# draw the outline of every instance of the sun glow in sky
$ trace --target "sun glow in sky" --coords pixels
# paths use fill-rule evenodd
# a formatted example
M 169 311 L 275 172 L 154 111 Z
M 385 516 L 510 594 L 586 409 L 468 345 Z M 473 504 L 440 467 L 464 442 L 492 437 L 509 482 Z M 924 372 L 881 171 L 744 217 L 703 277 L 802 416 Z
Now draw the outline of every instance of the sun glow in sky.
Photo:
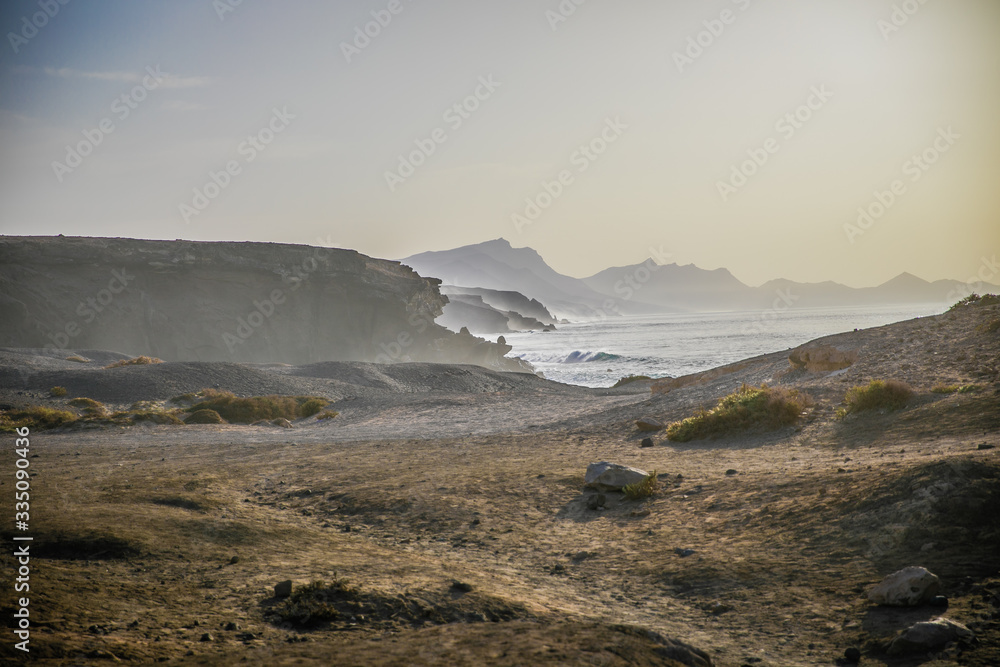
M 669 2 L 647 0 L 375 1 L 151 0 L 13 0 L 0 9 L 0 233 L 272 241 L 344 246 L 378 257 L 394 258 L 502 237 L 537 250 L 558 271 L 580 277 L 647 258 L 651 247 L 705 268 L 725 267 L 750 285 L 777 278 L 874 286 L 906 270 L 926 279 L 966 279 L 1000 251 L 1000 7 L 996 0 L 728 0 Z

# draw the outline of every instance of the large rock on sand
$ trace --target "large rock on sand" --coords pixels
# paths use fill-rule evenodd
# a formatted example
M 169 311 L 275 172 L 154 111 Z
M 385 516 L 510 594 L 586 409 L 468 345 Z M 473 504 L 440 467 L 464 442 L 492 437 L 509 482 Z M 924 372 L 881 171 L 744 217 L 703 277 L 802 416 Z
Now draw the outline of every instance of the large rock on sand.
M 940 590 L 940 581 L 938 577 L 923 567 L 910 566 L 888 576 L 868 593 L 869 599 L 877 604 L 895 606 L 915 606 L 931 600 Z
M 815 372 L 823 372 L 841 370 L 854 364 L 858 358 L 857 350 L 842 350 L 827 344 L 808 343 L 793 350 L 789 355 L 789 360 L 795 368 Z
M 928 621 L 918 622 L 906 630 L 892 641 L 888 650 L 890 655 L 897 655 L 914 652 L 927 652 L 943 647 L 948 643 L 962 639 L 970 639 L 974 637 L 974 633 L 964 625 L 943 617 L 939 617 Z
M 619 490 L 624 486 L 642 481 L 650 474 L 645 471 L 633 467 L 607 462 L 591 463 L 587 469 L 585 477 L 585 486 L 601 490 Z

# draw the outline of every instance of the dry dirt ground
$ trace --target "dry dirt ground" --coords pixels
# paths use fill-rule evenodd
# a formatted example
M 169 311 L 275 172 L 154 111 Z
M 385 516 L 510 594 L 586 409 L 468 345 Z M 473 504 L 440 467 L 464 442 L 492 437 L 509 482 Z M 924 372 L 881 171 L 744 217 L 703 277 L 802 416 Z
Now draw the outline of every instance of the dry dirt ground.
M 659 396 L 640 385 L 617 391 L 580 390 L 523 377 L 477 375 L 465 367 L 419 367 L 383 386 L 369 379 L 329 384 L 336 367 L 305 373 L 334 399 L 341 416 L 327 424 L 302 419 L 293 430 L 240 426 L 162 426 L 32 433 L 31 661 L 45 664 L 450 665 L 698 665 L 700 649 L 718 666 L 837 665 L 850 646 L 863 651 L 862 665 L 999 665 L 1000 659 L 1000 334 L 988 326 L 1000 318 L 998 307 L 980 307 L 825 339 L 860 355 L 853 367 L 833 373 L 791 372 L 786 353 L 761 356 L 729 374 Z M 796 386 L 816 401 L 798 427 L 678 445 L 657 434 L 655 447 L 641 449 L 635 418 L 681 419 L 742 384 L 766 382 Z M 276 621 L 273 585 L 287 578 L 297 583 L 345 580 L 355 593 L 336 619 L 303 628 Z M 864 593 L 884 576 L 907 565 L 924 565 L 941 577 L 950 607 L 891 610 L 870 605 Z M 661 493 L 636 503 L 609 492 L 606 510 L 589 510 L 582 477 L 588 464 L 604 459 L 660 473 Z M 890 658 L 885 645 L 901 628 L 943 613 L 975 630 L 978 640 L 938 654 Z M 847 388 L 875 378 L 906 380 L 918 393 L 901 411 L 833 417 Z M 6 400 L 35 396 L 62 367 L 40 363 L 7 376 Z M 14 599 L 8 576 L 15 565 L 4 547 L 2 612 L 9 626 Z M 475 376 L 466 384 L 435 389 L 427 373 Z M 15 665 L 24 660 L 9 633 L 0 647 L 0 659 Z M 13 472 L 13 436 L 4 433 L 0 470 Z M 13 474 L 2 473 L 0 496 L 12 514 Z M 978 386 L 970 393 L 937 394 L 930 390 L 940 383 Z M 281 382 L 301 370 L 277 368 Z

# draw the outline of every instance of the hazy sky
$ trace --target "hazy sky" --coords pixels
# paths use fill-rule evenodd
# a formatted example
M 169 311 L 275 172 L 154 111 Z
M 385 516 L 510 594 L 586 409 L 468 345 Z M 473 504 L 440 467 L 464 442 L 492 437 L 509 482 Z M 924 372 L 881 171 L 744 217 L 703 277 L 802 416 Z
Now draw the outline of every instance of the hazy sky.
M 781 277 L 804 281 L 834 280 L 854 286 L 878 284 L 905 270 L 927 279 L 967 279 L 1000 250 L 1000 2 L 991 0 L 756 0 L 670 1 L 658 0 L 354 1 L 176 0 L 5 0 L 0 17 L 5 42 L 0 46 L 0 233 L 85 235 L 323 243 L 392 259 L 501 237 L 536 249 L 558 271 L 582 277 L 613 265 L 638 263 L 657 247 L 680 263 L 727 268 L 750 285 Z M 858 225 L 859 206 L 874 214 Z

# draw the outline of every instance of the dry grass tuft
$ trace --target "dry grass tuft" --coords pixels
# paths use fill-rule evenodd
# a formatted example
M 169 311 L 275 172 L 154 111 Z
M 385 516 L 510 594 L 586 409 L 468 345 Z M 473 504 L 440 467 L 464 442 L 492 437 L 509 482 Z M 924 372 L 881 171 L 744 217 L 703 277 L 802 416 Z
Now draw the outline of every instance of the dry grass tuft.
M 134 423 L 143 422 L 150 422 L 162 425 L 181 425 L 184 423 L 177 415 L 177 411 L 170 411 L 159 409 L 153 409 L 151 410 L 138 410 L 116 413 L 113 417 L 127 420 Z
M 622 490 L 626 499 L 634 501 L 645 499 L 651 497 L 657 493 L 659 489 L 659 483 L 656 471 L 654 469 L 647 477 L 640 481 L 632 484 L 626 485 Z
M 931 389 L 932 393 L 943 394 L 947 394 L 958 393 L 962 394 L 973 393 L 977 393 L 983 389 L 982 385 L 973 384 L 963 385 L 959 385 L 955 384 L 951 385 L 938 384 Z
M 85 415 L 92 417 L 103 417 L 108 414 L 104 405 L 96 400 L 84 397 L 78 397 L 69 401 L 68 405 L 82 409 Z
M 670 441 L 683 442 L 750 430 L 771 430 L 795 423 L 802 412 L 810 403 L 807 397 L 793 390 L 762 385 L 758 388 L 743 384 L 739 390 L 721 399 L 716 407 L 710 410 L 701 410 L 698 414 L 667 426 L 667 436 Z
M 123 360 L 120 360 L 104 366 L 104 369 L 110 369 L 133 365 L 148 365 L 164 363 L 163 360 L 157 358 L 146 356 L 140 356 L 135 358 Z
M 229 392 L 206 389 L 201 392 L 204 398 L 190 407 L 191 411 L 213 410 L 226 420 L 233 423 L 249 424 L 262 420 L 287 419 L 291 420 L 315 415 L 330 402 L 325 398 L 308 396 L 279 396 L 275 395 L 241 398 Z
M 184 424 L 222 424 L 227 422 L 215 410 L 207 409 L 199 409 L 184 419 Z
M 321 581 L 316 581 L 292 591 L 291 596 L 273 609 L 269 615 L 272 622 L 284 622 L 300 627 L 309 627 L 339 618 L 340 613 L 333 605 L 339 602 L 357 600 L 358 591 L 347 584 L 346 580 L 336 578 L 331 585 Z
M 50 396 L 55 397 L 59 397 L 66 396 L 68 392 L 66 388 L 61 386 L 54 386 L 49 390 Z
M 28 406 L 30 407 L 0 411 L 0 432 L 11 432 L 18 428 L 27 427 L 33 431 L 50 429 L 76 421 L 78 416 L 69 411 L 52 409 L 42 406 Z
M 842 418 L 850 414 L 866 411 L 877 410 L 893 411 L 903 408 L 914 395 L 914 391 L 910 386 L 903 382 L 895 380 L 873 380 L 867 385 L 857 386 L 849 389 L 844 398 L 845 407 L 838 409 L 837 416 Z

